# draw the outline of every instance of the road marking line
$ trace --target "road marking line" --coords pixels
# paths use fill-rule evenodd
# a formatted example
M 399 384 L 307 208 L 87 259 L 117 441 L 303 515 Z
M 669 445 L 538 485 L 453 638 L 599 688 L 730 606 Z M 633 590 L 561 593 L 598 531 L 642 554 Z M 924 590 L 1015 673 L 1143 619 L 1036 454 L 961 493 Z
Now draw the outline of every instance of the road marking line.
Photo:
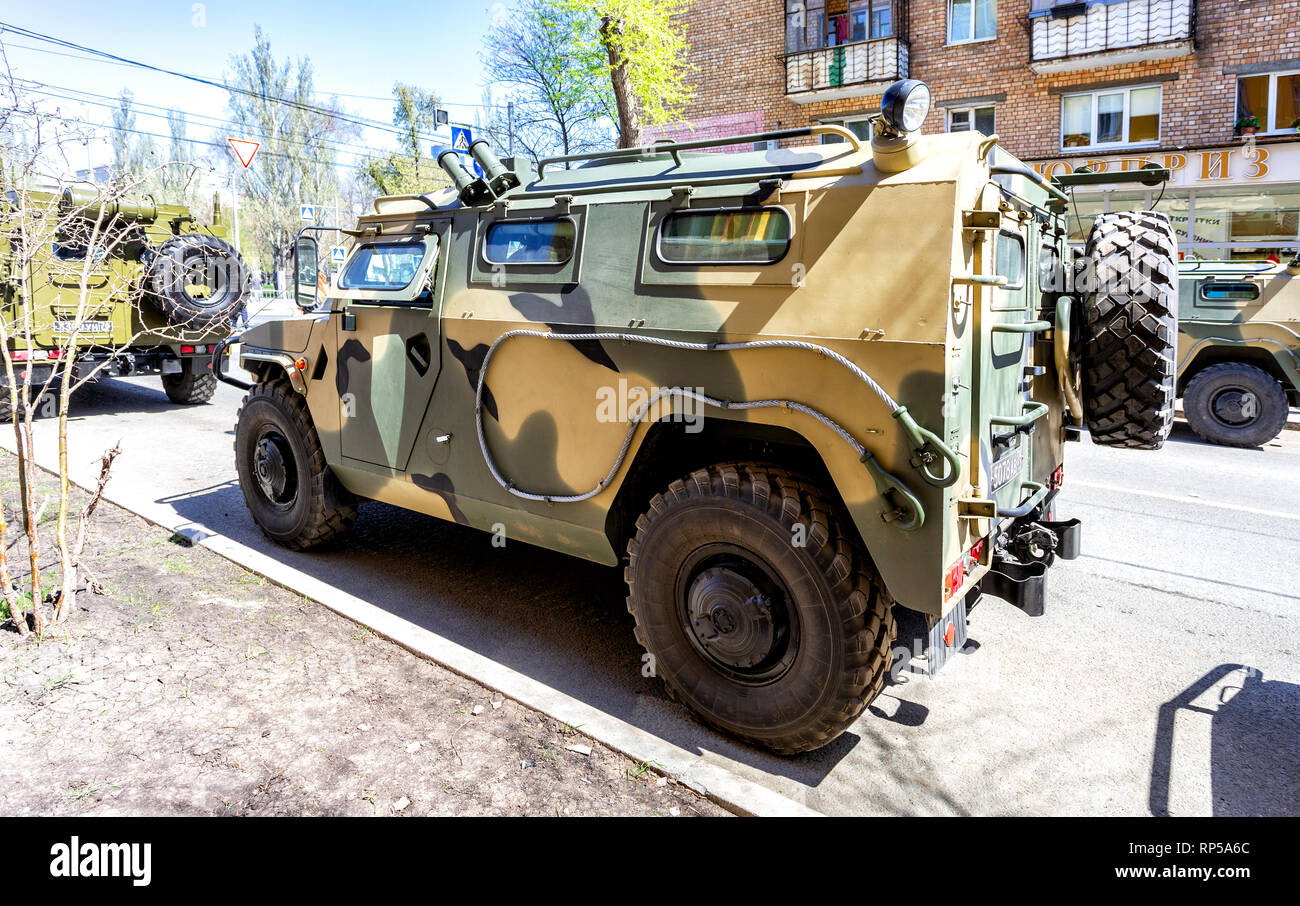
M 1300 514 L 1288 512 L 1262 509 L 1232 504 L 1214 502 L 1192 497 L 1138 490 L 1115 485 L 1074 480 L 1070 482 L 1065 488 L 1081 487 L 1166 500 L 1181 503 L 1205 506 L 1300 522 Z

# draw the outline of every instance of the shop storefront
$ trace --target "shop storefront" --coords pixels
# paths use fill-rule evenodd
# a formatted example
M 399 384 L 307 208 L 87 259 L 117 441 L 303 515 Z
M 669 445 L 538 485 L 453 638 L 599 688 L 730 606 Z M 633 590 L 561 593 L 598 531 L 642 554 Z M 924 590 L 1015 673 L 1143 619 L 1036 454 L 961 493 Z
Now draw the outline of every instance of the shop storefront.
M 1138 169 L 1148 162 L 1171 168 L 1172 178 L 1167 185 L 1150 189 L 1129 184 L 1077 188 L 1071 212 L 1071 239 L 1082 243 L 1094 217 L 1103 212 L 1153 208 L 1169 215 L 1178 235 L 1181 257 L 1213 260 L 1287 258 L 1295 254 L 1300 243 L 1300 143 L 1260 143 L 1253 148 L 1244 144 L 1234 147 L 1106 155 L 1093 158 L 1076 157 L 1031 162 L 1036 170 L 1046 176 L 1059 175 L 1085 165 L 1094 171 L 1113 172 Z

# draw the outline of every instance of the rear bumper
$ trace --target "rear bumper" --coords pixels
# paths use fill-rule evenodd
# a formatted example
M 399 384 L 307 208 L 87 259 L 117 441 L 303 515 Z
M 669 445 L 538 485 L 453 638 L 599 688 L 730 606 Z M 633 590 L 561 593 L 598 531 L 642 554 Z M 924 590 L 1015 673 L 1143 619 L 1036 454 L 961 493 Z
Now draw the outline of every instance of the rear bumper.
M 996 541 L 990 569 L 980 580 L 977 587 L 981 593 L 1000 598 L 1032 616 L 1041 616 L 1045 611 L 1047 569 L 1058 559 L 1073 560 L 1081 554 L 1081 522 L 1077 519 L 1060 521 L 1047 519 L 1054 491 L 1034 509 L 1017 518 L 1003 529 Z

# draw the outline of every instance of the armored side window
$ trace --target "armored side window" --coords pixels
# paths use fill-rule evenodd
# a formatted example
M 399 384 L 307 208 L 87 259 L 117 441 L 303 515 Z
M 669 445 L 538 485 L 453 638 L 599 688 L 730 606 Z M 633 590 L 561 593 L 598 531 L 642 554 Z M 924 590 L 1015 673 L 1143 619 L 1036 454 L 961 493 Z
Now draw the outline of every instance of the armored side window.
M 668 214 L 660 225 L 657 248 L 660 260 L 672 264 L 755 265 L 760 266 L 774 264 L 784 257 L 790 246 L 792 230 L 789 214 L 782 207 L 764 207 L 751 209 L 679 211 Z
M 351 289 L 389 291 L 401 290 L 409 286 L 419 270 L 425 253 L 424 244 L 407 242 L 365 245 L 357 251 L 339 283 L 340 288 Z
M 1061 260 L 1058 248 L 1045 242 L 1040 249 L 1038 263 L 1038 289 L 1042 292 L 1059 292 L 1065 289 L 1064 274 L 1061 267 Z
M 996 267 L 996 274 L 1007 279 L 1007 284 L 1002 289 L 1017 289 L 1023 287 L 1025 266 L 1025 247 L 1023 237 L 1003 230 L 998 236 L 995 247 Z
M 496 222 L 487 228 L 483 251 L 484 257 L 490 264 L 511 265 L 558 265 L 567 262 L 572 256 L 575 245 L 576 225 L 571 219 L 550 219 L 546 220 L 509 220 Z
M 1206 281 L 1200 284 L 1200 295 L 1203 300 L 1210 301 L 1252 301 L 1258 298 L 1260 294 L 1260 288 L 1256 283 L 1248 281 Z

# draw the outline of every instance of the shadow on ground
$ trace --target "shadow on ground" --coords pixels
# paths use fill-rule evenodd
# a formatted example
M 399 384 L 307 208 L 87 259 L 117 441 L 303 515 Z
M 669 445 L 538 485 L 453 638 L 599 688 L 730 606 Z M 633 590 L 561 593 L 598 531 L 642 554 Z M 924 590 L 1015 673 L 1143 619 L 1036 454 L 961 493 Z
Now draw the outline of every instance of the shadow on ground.
M 295 553 L 268 542 L 249 518 L 235 481 L 157 501 L 174 509 L 181 517 L 254 548 L 278 560 L 689 751 L 715 753 L 760 770 L 815 787 L 863 740 L 856 733 L 872 723 L 917 725 L 929 712 L 886 692 L 853 730 L 818 751 L 784 759 L 740 744 L 699 724 L 688 710 L 667 698 L 658 680 L 642 676 L 642 651 L 635 642 L 621 570 L 597 565 L 515 541 L 505 549 L 492 547 L 492 535 L 378 502 L 365 503 L 353 531 L 332 549 L 310 553 Z M 876 744 L 886 746 L 883 728 Z
M 1154 816 L 1170 816 L 1170 789 L 1172 766 L 1178 757 L 1175 723 L 1180 713 L 1192 713 L 1210 717 L 1210 758 L 1212 813 L 1216 816 L 1293 816 L 1300 813 L 1300 685 L 1266 679 L 1259 670 L 1239 664 L 1221 664 L 1159 708 L 1152 770 L 1149 809 Z

